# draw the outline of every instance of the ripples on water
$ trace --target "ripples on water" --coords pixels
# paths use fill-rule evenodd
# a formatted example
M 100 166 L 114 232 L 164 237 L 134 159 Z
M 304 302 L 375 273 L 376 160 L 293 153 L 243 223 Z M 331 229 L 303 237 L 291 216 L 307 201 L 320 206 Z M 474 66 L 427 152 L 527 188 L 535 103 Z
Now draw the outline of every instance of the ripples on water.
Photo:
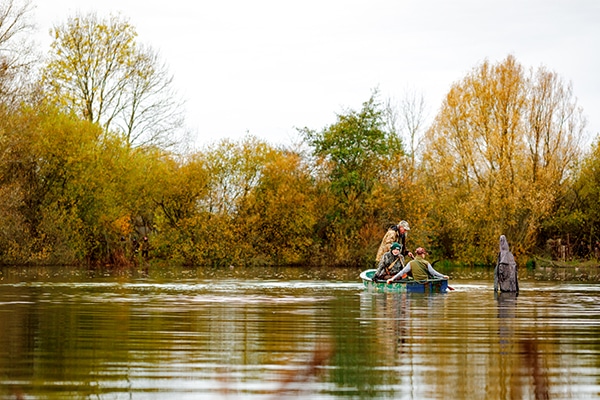
M 53 270 L 17 273 L 4 271 L 0 285 L 0 393 L 1 398 L 22 398 L 167 399 L 278 399 L 282 398 L 351 399 L 478 399 L 597 398 L 600 394 L 600 288 L 594 283 L 560 283 L 522 279 L 520 296 L 493 293 L 491 280 L 467 278 L 452 281 L 455 292 L 435 295 L 365 293 L 355 271 L 318 271 L 312 276 L 304 270 L 228 272 L 223 280 L 199 272 L 109 274 L 71 271 L 62 275 Z

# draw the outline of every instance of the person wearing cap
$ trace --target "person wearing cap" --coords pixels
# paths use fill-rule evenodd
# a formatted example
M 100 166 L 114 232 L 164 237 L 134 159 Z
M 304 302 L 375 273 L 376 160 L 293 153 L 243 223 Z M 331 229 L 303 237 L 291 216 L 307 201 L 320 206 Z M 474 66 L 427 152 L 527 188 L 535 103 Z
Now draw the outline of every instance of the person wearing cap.
M 391 278 L 387 280 L 388 284 L 393 282 L 394 280 L 398 279 L 411 272 L 414 279 L 418 281 L 430 279 L 431 277 L 449 280 L 449 277 L 436 271 L 432 266 L 425 258 L 428 253 L 424 248 L 420 247 L 415 250 L 416 255 L 414 259 L 409 262 L 403 269 Z
M 383 255 L 390 250 L 391 244 L 395 242 L 399 243 L 401 246 L 400 252 L 403 258 L 407 255 L 412 258 L 413 254 L 406 249 L 406 240 L 407 232 L 410 228 L 407 221 L 402 220 L 396 225 L 392 225 L 388 230 L 384 236 L 382 240 L 376 256 L 376 262 L 379 263 Z
M 380 261 L 376 272 L 373 277 L 373 281 L 384 281 L 394 275 L 398 271 L 403 268 L 403 258 L 401 254 L 401 250 L 402 246 L 397 242 L 393 242 L 390 247 L 389 251 L 383 254 Z

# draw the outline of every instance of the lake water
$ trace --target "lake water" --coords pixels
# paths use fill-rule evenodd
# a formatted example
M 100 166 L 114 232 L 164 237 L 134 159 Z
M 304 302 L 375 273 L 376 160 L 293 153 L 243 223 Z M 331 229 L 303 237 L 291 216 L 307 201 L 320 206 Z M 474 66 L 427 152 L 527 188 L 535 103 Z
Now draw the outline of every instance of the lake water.
M 108 271 L 73 270 L 56 267 L 52 268 L 2 268 L 0 276 L 0 399 L 430 399 L 583 399 L 600 398 L 600 291 L 595 270 L 581 271 L 521 271 L 520 295 L 494 295 L 491 269 L 450 271 L 452 291 L 441 295 L 365 293 L 356 270 L 248 269 L 219 271 L 152 267 L 148 270 Z

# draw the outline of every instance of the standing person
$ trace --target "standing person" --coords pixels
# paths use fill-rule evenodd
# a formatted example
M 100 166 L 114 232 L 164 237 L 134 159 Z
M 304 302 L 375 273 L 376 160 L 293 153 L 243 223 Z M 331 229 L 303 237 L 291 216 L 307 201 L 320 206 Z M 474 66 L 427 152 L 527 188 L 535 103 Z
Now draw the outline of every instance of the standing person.
M 403 258 L 401 254 L 401 246 L 397 241 L 391 244 L 389 251 L 383 254 L 380 261 L 376 272 L 373 277 L 373 281 L 383 281 L 389 278 L 394 275 L 397 271 L 403 268 Z
M 500 250 L 498 254 L 496 267 L 494 273 L 494 291 L 507 292 L 518 292 L 519 290 L 518 286 L 517 265 L 513 255 L 510 251 L 508 243 L 505 235 L 500 235 L 500 245 L 499 243 Z
M 403 258 L 407 255 L 412 258 L 413 254 L 407 250 L 406 245 L 406 240 L 407 232 L 410 228 L 407 221 L 402 220 L 396 225 L 392 225 L 388 230 L 384 236 L 379 247 L 376 258 L 376 262 L 379 263 L 383 255 L 390 250 L 392 243 L 396 242 L 400 244 L 401 246 L 400 252 Z
M 399 272 L 391 278 L 387 280 L 388 284 L 393 282 L 393 281 L 402 277 L 412 271 L 413 279 L 419 281 L 428 279 L 431 277 L 449 280 L 449 277 L 436 271 L 429 262 L 425 259 L 425 255 L 427 255 L 427 251 L 424 248 L 420 247 L 415 250 L 416 257 L 411 261 Z
M 143 240 L 141 245 L 142 251 L 142 257 L 144 258 L 148 258 L 149 254 L 149 244 L 148 237 L 144 235 Z

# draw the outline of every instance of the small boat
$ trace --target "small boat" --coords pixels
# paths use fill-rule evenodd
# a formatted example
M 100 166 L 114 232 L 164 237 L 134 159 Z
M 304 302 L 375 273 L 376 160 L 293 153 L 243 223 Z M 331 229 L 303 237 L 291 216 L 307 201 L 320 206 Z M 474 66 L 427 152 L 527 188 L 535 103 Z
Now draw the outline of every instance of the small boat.
M 446 293 L 448 290 L 448 281 L 445 279 L 430 279 L 423 281 L 418 281 L 411 279 L 404 279 L 388 284 L 385 282 L 374 282 L 372 279 L 377 269 L 370 269 L 362 272 L 360 276 L 366 289 L 375 292 L 382 292 L 401 293 L 405 292 L 420 293 Z

